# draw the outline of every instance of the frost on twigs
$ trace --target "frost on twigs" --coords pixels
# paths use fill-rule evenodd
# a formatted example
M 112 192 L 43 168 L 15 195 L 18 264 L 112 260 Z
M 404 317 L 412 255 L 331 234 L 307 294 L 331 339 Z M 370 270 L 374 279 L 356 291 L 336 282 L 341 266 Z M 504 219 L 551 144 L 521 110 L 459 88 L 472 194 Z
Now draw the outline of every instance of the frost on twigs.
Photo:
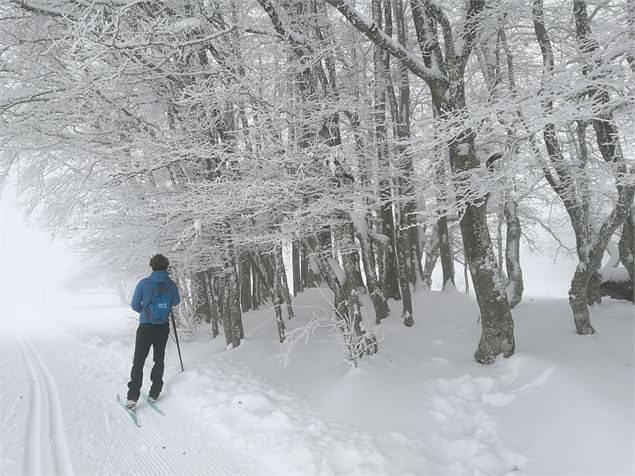
M 323 313 L 313 315 L 306 325 L 292 330 L 287 333 L 283 352 L 276 356 L 279 362 L 285 366 L 289 365 L 292 352 L 298 343 L 303 342 L 307 344 L 310 339 L 316 340 L 314 333 L 320 329 L 326 329 L 330 338 L 325 341 L 320 339 L 320 342 L 334 342 L 338 344 L 345 361 L 356 368 L 363 358 L 377 353 L 380 340 L 371 331 L 364 331 L 360 334 L 356 332 L 353 325 L 338 312 L 330 313 L 325 309 Z

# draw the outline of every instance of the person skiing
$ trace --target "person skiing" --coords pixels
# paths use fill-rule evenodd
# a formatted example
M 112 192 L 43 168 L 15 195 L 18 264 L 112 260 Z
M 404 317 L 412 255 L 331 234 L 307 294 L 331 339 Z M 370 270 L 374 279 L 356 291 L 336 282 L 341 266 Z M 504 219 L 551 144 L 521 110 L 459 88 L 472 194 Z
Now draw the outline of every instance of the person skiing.
M 172 306 L 180 304 L 180 296 L 176 284 L 170 279 L 167 269 L 169 265 L 169 260 L 161 254 L 157 254 L 150 259 L 151 275 L 139 281 L 132 296 L 131 306 L 134 311 L 139 313 L 139 325 L 137 329 L 133 362 L 128 389 L 126 407 L 131 410 L 135 410 L 138 401 L 143 380 L 143 368 L 151 346 L 153 350 L 153 357 L 154 365 L 151 371 L 150 378 L 152 383 L 148 396 L 150 403 L 154 403 L 159 396 L 163 387 L 164 362 L 165 350 L 170 330 L 168 317 Z

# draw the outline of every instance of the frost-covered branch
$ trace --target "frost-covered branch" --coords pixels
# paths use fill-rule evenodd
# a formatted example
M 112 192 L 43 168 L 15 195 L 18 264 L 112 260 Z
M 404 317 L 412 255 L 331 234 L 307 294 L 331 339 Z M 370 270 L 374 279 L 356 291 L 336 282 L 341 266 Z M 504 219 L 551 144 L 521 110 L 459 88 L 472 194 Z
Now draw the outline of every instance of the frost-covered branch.
M 434 70 L 428 67 L 411 52 L 390 37 L 382 30 L 378 26 L 375 22 L 358 12 L 345 0 L 324 0 L 335 8 L 356 28 L 365 35 L 375 44 L 379 47 L 386 50 L 393 56 L 404 64 L 413 74 L 427 81 L 434 82 L 446 82 L 447 78 L 438 70 Z

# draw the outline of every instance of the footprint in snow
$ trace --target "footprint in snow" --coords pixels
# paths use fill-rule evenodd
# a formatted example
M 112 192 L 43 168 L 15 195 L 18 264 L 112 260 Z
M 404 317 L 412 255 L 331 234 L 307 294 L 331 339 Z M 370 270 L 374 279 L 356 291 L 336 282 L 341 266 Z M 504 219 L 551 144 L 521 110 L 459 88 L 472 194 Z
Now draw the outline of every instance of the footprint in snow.
M 464 375 L 452 379 L 437 379 L 430 384 L 432 415 L 439 425 L 431 440 L 435 456 L 450 474 L 474 474 L 475 470 L 483 474 L 504 474 L 512 468 L 518 468 L 525 464 L 526 458 L 505 447 L 498 437 L 498 422 L 491 412 L 493 407 L 505 407 L 516 397 L 499 391 L 500 382 L 494 377 L 474 377 L 470 375 Z
M 442 357 L 433 357 L 426 359 L 422 362 L 421 366 L 424 367 L 439 368 L 452 366 L 451 362 L 447 359 Z

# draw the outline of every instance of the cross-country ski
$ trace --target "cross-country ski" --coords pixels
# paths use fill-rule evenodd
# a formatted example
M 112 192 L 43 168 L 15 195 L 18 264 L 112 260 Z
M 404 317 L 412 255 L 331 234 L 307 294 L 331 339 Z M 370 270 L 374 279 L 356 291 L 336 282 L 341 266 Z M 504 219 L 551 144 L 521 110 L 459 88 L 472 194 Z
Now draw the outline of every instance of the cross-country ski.
M 116 399 L 119 404 L 137 427 L 141 427 L 136 410 L 133 410 L 127 407 L 125 403 L 118 394 L 116 397 Z
M 148 406 L 160 414 L 165 416 L 165 414 L 161 409 L 158 404 L 156 400 L 151 399 L 147 394 L 142 393 L 142 397 L 145 402 L 146 402 Z

